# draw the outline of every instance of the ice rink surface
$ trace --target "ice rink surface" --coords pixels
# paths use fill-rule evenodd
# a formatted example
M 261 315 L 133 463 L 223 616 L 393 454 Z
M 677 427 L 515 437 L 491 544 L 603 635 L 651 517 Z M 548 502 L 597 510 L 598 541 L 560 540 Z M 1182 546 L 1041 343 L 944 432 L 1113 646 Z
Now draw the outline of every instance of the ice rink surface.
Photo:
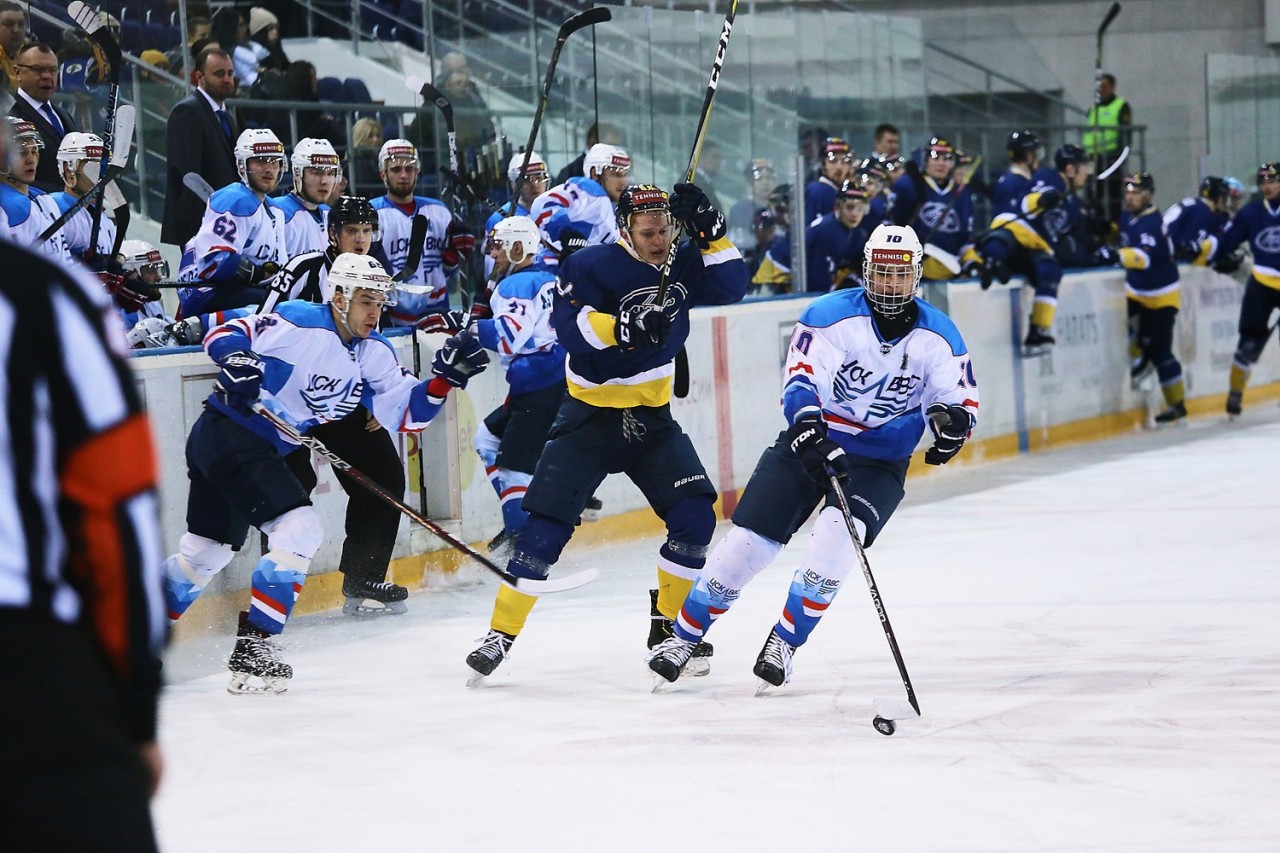
M 908 483 L 908 497 L 869 556 L 925 715 L 886 738 L 872 729 L 872 699 L 905 697 L 861 574 L 855 571 L 809 643 L 797 652 L 792 684 L 757 699 L 751 665 L 779 611 L 808 535 L 803 531 L 708 635 L 717 649 L 709 677 L 683 679 L 655 695 L 643 658 L 657 539 L 588 550 L 570 545 L 559 571 L 598 566 L 600 581 L 541 600 L 507 662 L 480 688 L 467 689 L 464 658 L 486 630 L 495 584 L 478 570 L 412 594 L 405 616 L 358 620 L 332 613 L 296 619 L 284 635 L 294 686 L 282 696 L 236 697 L 225 693 L 230 635 L 187 641 L 171 650 L 161 715 L 168 774 L 154 811 L 165 851 L 645 851 L 1272 851 L 1280 849 L 1280 497 L 1280 413 L 1268 404 L 1232 426 L 1215 416 L 1178 428 L 939 474 Z

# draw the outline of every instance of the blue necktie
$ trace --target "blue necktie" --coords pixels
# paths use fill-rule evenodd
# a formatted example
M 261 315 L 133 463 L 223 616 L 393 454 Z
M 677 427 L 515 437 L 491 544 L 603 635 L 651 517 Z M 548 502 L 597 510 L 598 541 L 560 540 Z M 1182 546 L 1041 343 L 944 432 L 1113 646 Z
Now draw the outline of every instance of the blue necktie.
M 50 104 L 47 101 L 41 108 L 43 113 L 59 136 L 63 136 L 65 133 L 63 126 Z
M 225 110 L 217 110 L 217 114 L 225 134 L 229 141 L 232 139 L 232 131 L 230 122 L 227 114 Z

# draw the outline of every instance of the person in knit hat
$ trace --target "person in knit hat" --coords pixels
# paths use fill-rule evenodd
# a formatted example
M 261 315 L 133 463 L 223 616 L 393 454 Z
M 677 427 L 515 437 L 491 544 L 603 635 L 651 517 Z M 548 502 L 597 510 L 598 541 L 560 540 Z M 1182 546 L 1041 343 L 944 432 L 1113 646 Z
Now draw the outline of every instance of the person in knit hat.
M 282 47 L 279 21 L 276 15 L 264 8 L 255 6 L 250 9 L 248 26 L 250 38 L 250 45 L 258 55 L 260 69 L 286 71 L 290 62 Z

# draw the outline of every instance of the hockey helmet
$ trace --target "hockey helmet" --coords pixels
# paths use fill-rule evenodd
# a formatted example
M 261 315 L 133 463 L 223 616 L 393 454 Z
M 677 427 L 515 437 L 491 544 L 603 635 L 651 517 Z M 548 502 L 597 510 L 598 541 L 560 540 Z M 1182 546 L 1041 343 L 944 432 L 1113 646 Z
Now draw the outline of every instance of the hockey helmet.
M 91 181 L 96 182 L 100 175 L 101 161 L 105 153 L 105 146 L 101 137 L 92 133 L 74 131 L 66 133 L 59 144 L 56 155 L 60 174 L 66 175 L 65 168 L 73 175 L 82 162 L 84 163 L 83 174 Z
M 1150 194 L 1154 194 L 1155 190 L 1155 186 L 1153 176 L 1148 172 L 1140 172 L 1126 176 L 1123 181 L 1124 192 L 1141 192 Z
M 911 227 L 881 223 L 872 233 L 864 246 L 863 275 L 865 296 L 869 303 L 883 316 L 890 317 L 900 315 L 914 299 L 918 290 L 922 272 L 924 252 L 918 236 Z
M 837 202 L 847 200 L 860 201 L 864 203 L 869 201 L 870 195 L 866 187 L 860 177 L 854 179 L 845 181 L 837 192 L 836 198 Z
M 337 256 L 328 272 L 328 281 L 334 295 L 341 292 L 349 303 L 358 290 L 376 291 L 384 295 L 383 307 L 389 307 L 396 304 L 396 293 L 395 284 L 380 263 L 373 256 L 344 253 Z
M 930 160 L 939 160 L 954 161 L 956 154 L 956 148 L 950 141 L 945 138 L 938 136 L 933 136 L 929 141 L 924 153 L 926 158 Z
M 770 160 L 766 158 L 755 158 L 750 161 L 745 171 L 746 177 L 749 181 L 753 181 L 765 175 L 776 176 L 776 171 L 774 166 Z
M 169 278 L 169 266 L 157 248 L 142 240 L 131 239 L 122 241 L 120 251 L 122 267 L 126 270 L 139 273 L 150 272 L 156 272 L 161 280 Z
M 243 131 L 238 138 L 234 150 L 238 174 L 242 182 L 249 184 L 247 166 L 251 159 L 265 159 L 278 162 L 282 171 L 285 166 L 285 148 L 274 132 L 266 128 L 251 128 Z
M 531 257 L 537 252 L 541 244 L 541 236 L 538 228 L 531 218 L 517 215 L 505 218 L 496 223 L 489 236 L 490 245 L 498 245 L 509 253 L 515 245 L 519 244 L 525 257 Z
M 597 174 L 602 174 L 604 169 L 612 169 L 624 175 L 628 174 L 632 162 L 630 157 L 626 151 L 618 146 L 601 143 L 597 143 L 590 148 L 584 157 L 583 166 L 584 175 L 598 181 Z
M 327 216 L 327 224 L 331 241 L 335 241 L 337 235 L 343 226 L 355 224 L 369 224 L 373 230 L 371 239 L 374 243 L 380 241 L 380 222 L 377 212 L 366 198 L 357 196 L 342 196 L 333 202 Z
M 548 166 L 544 159 L 534 150 L 529 156 L 528 164 L 524 172 L 524 179 L 526 183 L 544 181 L 549 183 L 550 178 Z M 525 153 L 518 153 L 513 155 L 510 161 L 507 172 L 508 181 L 514 186 L 518 179 L 521 167 L 524 162 Z
M 639 184 L 626 186 L 619 197 L 616 208 L 616 220 L 618 228 L 623 231 L 630 231 L 631 220 L 636 214 L 652 212 L 665 213 L 670 222 L 669 196 L 663 189 L 651 184 Z
M 1225 180 L 1215 176 L 1208 176 L 1203 179 L 1199 187 L 1199 196 L 1212 204 L 1217 205 L 1225 204 L 1229 196 L 1229 189 Z
M 853 152 L 848 142 L 842 138 L 830 136 L 824 139 L 822 150 L 822 159 L 828 162 L 853 162 Z
M 179 346 L 179 342 L 171 335 L 163 318 L 154 316 L 139 319 L 126 334 L 126 341 L 131 349 L 146 349 Z
M 1280 162 L 1268 162 L 1260 165 L 1256 173 L 1256 183 L 1259 185 L 1271 181 L 1280 181 Z
M 1082 146 L 1071 143 L 1064 143 L 1054 153 L 1055 168 L 1060 172 L 1065 172 L 1067 166 L 1073 164 L 1077 165 L 1089 162 L 1089 156 Z
M 334 147 L 327 139 L 304 138 L 296 145 L 290 161 L 292 173 L 294 193 L 301 195 L 303 190 L 303 172 L 308 169 L 320 170 L 330 172 L 336 179 L 340 174 L 341 161 Z
M 404 161 L 411 162 L 415 167 L 420 165 L 417 149 L 410 141 L 402 138 L 386 140 L 378 152 L 378 168 L 380 173 L 384 172 L 389 161 Z
M 1006 148 L 1010 161 L 1016 163 L 1042 159 L 1043 151 L 1039 137 L 1032 130 L 1024 129 L 1012 132 L 1007 139 Z

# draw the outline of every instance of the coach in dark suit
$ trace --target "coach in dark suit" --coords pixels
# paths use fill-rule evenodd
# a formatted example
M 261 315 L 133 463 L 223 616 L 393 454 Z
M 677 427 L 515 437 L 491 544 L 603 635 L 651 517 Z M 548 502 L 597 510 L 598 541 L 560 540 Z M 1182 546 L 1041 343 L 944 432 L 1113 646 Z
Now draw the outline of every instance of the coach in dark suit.
M 57 87 L 59 63 L 56 54 L 46 45 L 32 43 L 20 49 L 15 59 L 19 88 L 9 114 L 31 122 L 41 136 L 44 146 L 36 172 L 34 186 L 47 192 L 61 192 L 64 187 L 56 160 L 58 146 L 66 133 L 80 130 L 75 120 L 66 112 L 52 104 L 51 99 Z
M 226 111 L 225 101 L 235 95 L 237 85 L 230 56 L 219 48 L 206 48 L 197 56 L 194 75 L 197 87 L 195 92 L 175 105 L 169 116 L 167 126 L 167 167 L 166 200 L 161 237 L 162 242 L 180 246 L 194 236 L 200 227 L 206 203 L 183 185 L 183 176 L 191 171 L 203 177 L 216 190 L 239 180 L 233 151 L 238 128 Z

